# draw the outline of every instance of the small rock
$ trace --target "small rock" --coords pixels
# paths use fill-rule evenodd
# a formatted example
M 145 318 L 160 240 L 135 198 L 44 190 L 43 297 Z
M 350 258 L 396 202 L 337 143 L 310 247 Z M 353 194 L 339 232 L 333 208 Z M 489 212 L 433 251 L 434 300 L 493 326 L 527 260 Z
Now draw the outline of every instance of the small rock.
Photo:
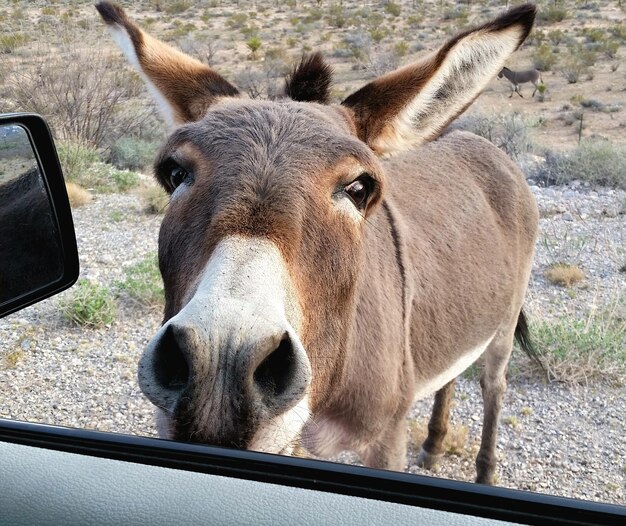
M 564 213 L 561 218 L 565 221 L 570 221 L 568 222 L 574 221 L 574 219 L 571 213 L 567 212 L 568 213 Z

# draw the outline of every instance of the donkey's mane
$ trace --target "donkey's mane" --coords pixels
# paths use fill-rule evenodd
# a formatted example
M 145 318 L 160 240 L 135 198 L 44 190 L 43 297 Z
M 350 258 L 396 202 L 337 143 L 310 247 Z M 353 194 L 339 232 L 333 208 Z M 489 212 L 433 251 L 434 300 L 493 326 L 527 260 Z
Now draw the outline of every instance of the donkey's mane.
M 304 56 L 287 77 L 285 83 L 285 95 L 295 101 L 306 102 L 316 102 L 324 104 L 328 103 L 329 99 L 329 89 L 332 83 L 333 70 L 331 66 L 326 62 L 321 53 L 317 52 L 307 56 Z

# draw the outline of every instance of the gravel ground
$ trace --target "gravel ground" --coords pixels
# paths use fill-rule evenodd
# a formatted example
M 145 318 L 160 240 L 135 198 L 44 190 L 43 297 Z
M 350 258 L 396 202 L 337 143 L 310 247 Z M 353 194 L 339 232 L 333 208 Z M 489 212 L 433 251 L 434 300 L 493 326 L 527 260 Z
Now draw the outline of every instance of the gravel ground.
M 155 436 L 151 405 L 142 397 L 136 382 L 136 364 L 143 348 L 159 326 L 161 313 L 121 302 L 116 320 L 110 328 L 90 329 L 73 326 L 61 317 L 58 305 L 72 290 L 0 320 L 0 397 L 0 417 L 132 434 Z M 503 409 L 498 446 L 498 485 L 578 498 L 626 504 L 626 393 L 623 387 L 601 383 L 572 387 L 524 379 L 510 382 Z M 532 316 L 549 318 L 565 315 L 580 316 L 590 308 L 625 298 L 626 274 L 618 272 L 626 257 L 626 193 L 612 190 L 594 190 L 577 183 L 569 187 L 543 189 L 533 186 L 544 219 L 526 308 Z M 97 196 L 93 203 L 74 211 L 82 276 L 108 286 L 123 277 L 125 267 L 155 252 L 160 218 L 143 214 L 134 195 Z M 482 404 L 477 380 L 459 378 L 453 409 L 451 438 L 458 443 L 430 475 L 472 481 L 482 418 Z M 588 276 L 584 285 L 573 289 L 575 293 L 549 285 L 542 276 L 547 264 L 562 260 L 578 263 Z M 429 415 L 431 400 L 418 402 L 409 416 L 416 428 L 423 427 Z M 410 448 L 409 467 L 410 472 L 425 473 L 413 465 L 419 444 L 419 429 L 410 435 L 417 445 Z M 17 363 L 8 365 L 7 356 L 18 357 Z M 346 454 L 341 460 L 353 462 L 354 458 Z

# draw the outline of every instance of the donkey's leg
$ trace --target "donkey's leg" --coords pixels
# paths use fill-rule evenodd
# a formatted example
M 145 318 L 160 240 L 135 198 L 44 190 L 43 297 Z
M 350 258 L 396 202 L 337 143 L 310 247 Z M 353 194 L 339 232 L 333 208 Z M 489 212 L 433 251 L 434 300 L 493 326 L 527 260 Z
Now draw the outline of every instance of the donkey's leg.
M 487 484 L 492 484 L 496 465 L 496 448 L 498 424 L 504 394 L 506 387 L 506 370 L 512 350 L 515 324 L 507 334 L 498 333 L 488 347 L 485 353 L 484 368 L 480 382 L 484 405 L 483 427 L 480 448 L 476 460 L 477 477 L 475 482 Z
M 436 393 L 431 417 L 428 426 L 428 435 L 422 446 L 420 453 L 417 459 L 417 465 L 431 470 L 439 461 L 443 455 L 443 442 L 448 430 L 449 416 L 451 403 L 453 396 L 456 379 L 453 379 Z
M 407 428 L 405 416 L 404 412 L 400 417 L 395 419 L 390 425 L 388 429 L 378 441 L 370 445 L 360 452 L 361 459 L 366 466 L 371 467 L 399 471 L 403 471 L 406 467 L 407 443 Z
M 516 85 L 516 93 L 522 98 L 524 98 L 522 94 L 521 95 L 520 85 Z
M 538 88 L 538 83 L 534 81 L 533 82 L 534 88 L 535 88 L 532 94 L 531 98 L 534 98 L 536 92 Z
M 509 98 L 513 98 L 512 97 L 515 91 L 515 85 L 511 84 L 511 91 L 509 97 Z

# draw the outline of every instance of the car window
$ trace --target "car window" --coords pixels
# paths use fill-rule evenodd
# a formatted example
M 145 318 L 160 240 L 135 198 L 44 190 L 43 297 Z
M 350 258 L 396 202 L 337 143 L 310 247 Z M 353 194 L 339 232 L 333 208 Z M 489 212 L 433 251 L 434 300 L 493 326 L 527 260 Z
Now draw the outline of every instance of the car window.
M 0 16 L 0 112 L 33 111 L 46 117 L 55 137 L 73 211 L 82 277 L 72 289 L 0 320 L 0 417 L 141 436 L 167 435 L 174 424 L 168 419 L 167 397 L 210 364 L 210 353 L 194 361 L 171 347 L 201 336 L 202 323 L 191 331 L 161 324 L 175 317 L 203 287 L 213 286 L 210 273 L 200 276 L 210 254 L 203 261 L 198 238 L 188 234 L 214 204 L 218 191 L 188 206 L 181 206 L 188 188 L 212 182 L 199 179 L 205 152 L 212 151 L 223 175 L 247 160 L 228 153 L 236 149 L 231 135 L 204 142 L 189 123 L 175 122 L 185 106 L 165 110 L 151 101 L 151 90 L 128 65 L 105 25 L 114 33 L 125 19 L 111 6 L 98 13 L 90 2 L 58 2 L 46 7 L 15 1 Z M 625 502 L 626 442 L 626 145 L 623 89 L 625 9 L 614 2 L 540 2 L 534 29 L 467 111 L 450 127 L 471 132 L 491 141 L 521 168 L 539 208 L 539 230 L 524 305 L 530 336 L 542 365 L 515 347 L 507 374 L 506 394 L 498 418 L 496 485 L 622 505 Z M 127 8 L 127 14 L 141 29 L 223 74 L 220 96 L 232 95 L 231 88 L 259 102 L 283 97 L 285 76 L 291 72 L 291 97 L 314 97 L 322 93 L 355 113 L 376 114 L 356 90 L 376 78 L 431 55 L 454 35 L 503 14 L 509 2 L 473 3 L 468 5 L 453 2 L 157 2 Z M 442 391 L 437 404 L 452 408 L 441 456 L 419 457 L 426 439 L 435 393 L 429 392 L 397 421 L 407 441 L 407 459 L 400 468 L 410 472 L 473 482 L 481 442 L 483 399 L 479 379 L 486 365 L 470 360 L 455 362 L 458 377 L 452 398 Z M 402 288 L 396 280 L 371 302 L 376 305 L 389 301 L 389 311 L 411 307 L 394 307 L 407 289 L 419 304 L 419 288 L 436 274 L 419 256 L 421 247 L 400 259 L 397 241 L 416 227 L 402 218 L 401 208 L 416 199 L 412 180 L 395 190 L 393 170 L 399 170 L 401 153 L 381 165 L 387 173 L 384 179 L 369 165 L 372 150 L 354 149 L 363 168 L 341 183 L 341 192 L 329 193 L 328 203 L 338 203 L 343 220 L 384 218 L 390 241 L 380 257 L 380 274 L 366 278 L 373 283 L 401 261 L 398 281 L 406 276 L 404 262 L 419 270 L 414 286 Z M 277 307 L 257 304 L 252 323 L 260 331 L 270 326 L 274 353 L 255 356 L 253 386 L 265 414 L 274 416 L 263 439 L 280 441 L 281 431 L 316 409 L 301 403 L 285 418 L 286 395 L 306 384 L 299 332 L 267 321 Z M 297 275 L 293 289 L 316 282 L 315 299 L 338 284 L 350 289 L 349 283 L 328 282 L 323 275 L 276 271 L 282 265 L 275 250 L 252 248 L 244 243 L 220 245 L 220 262 L 251 250 L 266 273 L 254 279 L 243 266 L 236 275 L 276 298 L 287 276 Z M 345 415 L 328 415 L 314 424 L 325 431 L 307 445 L 338 462 L 358 463 L 384 457 L 386 448 L 360 455 L 344 451 Z M 334 70 L 333 87 L 323 92 L 295 89 L 293 67 L 304 53 L 321 50 Z M 483 267 L 459 259 L 452 268 L 457 280 L 466 284 L 497 272 L 497 256 Z M 319 149 L 341 148 L 318 130 L 303 125 L 294 137 L 283 138 L 291 155 L 300 142 L 320 140 Z M 428 364 L 438 363 L 436 344 L 417 362 L 413 374 L 426 393 L 438 376 Z M 443 227 L 458 217 L 457 207 L 440 206 L 425 244 L 441 241 Z M 374 362 L 393 370 L 386 355 L 373 349 L 351 381 L 365 389 Z M 285 165 L 283 173 L 297 177 L 320 168 L 313 159 Z M 159 229 L 167 213 L 171 219 L 161 233 L 162 263 L 171 293 L 166 304 L 158 257 Z M 161 149 L 174 127 L 184 124 L 176 137 L 190 141 L 186 150 Z M 493 186 L 484 195 L 505 204 L 498 218 L 507 216 L 516 205 Z M 372 316 L 371 322 L 389 341 L 403 342 L 399 331 Z M 458 343 L 478 355 L 490 342 L 463 334 Z M 222 446 L 243 447 L 227 424 L 215 439 Z M 411 338 L 432 337 L 425 317 L 412 321 Z M 448 179 L 460 180 L 459 164 L 446 164 L 436 145 L 431 164 L 449 165 Z M 286 293 L 281 307 L 292 328 L 300 313 Z M 310 202 L 285 215 L 285 232 L 292 232 L 299 214 L 310 209 Z M 189 440 L 203 442 L 203 429 L 179 425 Z M 270 452 L 312 455 L 299 444 Z M 337 365 L 326 369 L 329 377 L 341 370 L 335 354 L 318 358 Z M 201 300 L 216 312 L 232 307 L 209 297 Z M 498 154 L 481 160 L 486 173 L 502 161 Z M 319 227 L 325 244 L 337 244 L 332 229 Z M 445 287 L 430 301 L 437 307 L 445 294 L 464 295 Z M 233 401 L 232 415 L 253 411 L 240 401 Z M 197 411 L 209 420 L 216 409 L 209 402 Z M 516 246 L 502 252 L 503 267 L 513 260 Z M 469 220 L 454 242 L 460 244 L 476 219 Z M 433 187 L 427 199 L 444 199 L 446 191 Z M 467 298 L 467 305 L 482 304 L 487 312 L 494 304 Z M 452 144 L 459 135 L 447 134 L 438 144 Z M 431 326 L 446 308 L 433 307 Z M 216 386 L 211 382 L 197 384 L 204 394 Z M 377 203 L 381 187 L 393 197 Z M 412 166 L 424 166 L 424 159 L 408 157 Z M 227 114 L 236 123 L 245 110 Z M 180 276 L 194 276 L 186 290 Z M 334 312 L 325 313 L 325 326 L 330 327 Z M 367 420 L 367 410 L 348 421 Z M 368 206 L 378 206 L 375 216 L 367 217 Z M 366 263 L 344 257 L 354 268 Z M 153 362 L 141 361 L 149 347 Z M 394 383 L 412 380 L 390 374 Z M 457 335 L 453 326 L 440 340 Z M 383 398 L 388 384 L 376 384 Z M 357 311 L 365 319 L 369 303 Z M 304 180 L 298 190 L 313 191 Z M 155 403 L 166 408 L 155 417 Z M 162 389 L 152 390 L 150 382 L 160 382 Z M 205 122 L 220 127 L 225 119 Z M 452 277 L 440 277 L 442 284 L 451 283 Z

